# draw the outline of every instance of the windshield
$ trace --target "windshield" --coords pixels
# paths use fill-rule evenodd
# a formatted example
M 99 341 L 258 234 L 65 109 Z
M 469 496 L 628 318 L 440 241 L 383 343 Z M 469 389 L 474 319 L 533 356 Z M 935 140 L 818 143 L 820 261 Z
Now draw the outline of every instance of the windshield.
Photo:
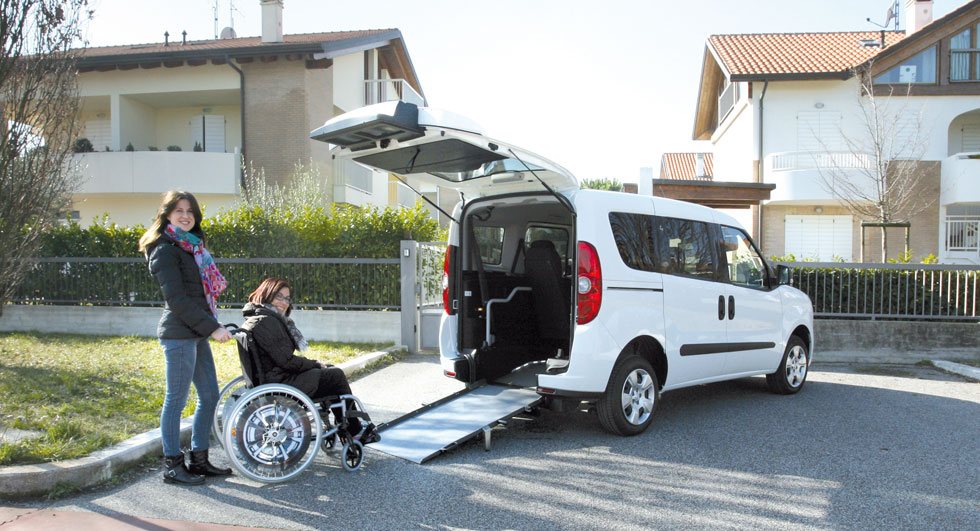
M 515 159 L 507 158 L 508 159 L 496 160 L 485 163 L 479 169 L 463 172 L 429 172 L 448 181 L 460 182 L 501 173 L 526 171 L 529 169 L 535 171 L 544 171 L 544 169 L 532 164 L 525 164 Z

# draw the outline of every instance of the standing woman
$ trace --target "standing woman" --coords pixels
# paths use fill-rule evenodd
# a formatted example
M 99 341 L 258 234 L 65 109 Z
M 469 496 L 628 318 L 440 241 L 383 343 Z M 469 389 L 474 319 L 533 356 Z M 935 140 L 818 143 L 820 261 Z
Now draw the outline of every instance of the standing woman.
M 216 298 L 228 286 L 205 246 L 205 237 L 200 226 L 202 212 L 195 197 L 186 191 L 169 191 L 165 195 L 153 224 L 140 239 L 139 248 L 147 256 L 150 271 L 160 285 L 166 303 L 156 331 L 166 357 L 166 392 L 161 415 L 161 430 L 165 465 L 164 482 L 193 485 L 204 484 L 204 476 L 219 476 L 231 474 L 231 470 L 214 467 L 208 460 L 209 434 L 219 393 L 209 337 L 222 342 L 232 340 L 232 335 L 217 321 Z M 179 424 L 192 381 L 198 395 L 192 430 L 189 470 L 180 449 Z

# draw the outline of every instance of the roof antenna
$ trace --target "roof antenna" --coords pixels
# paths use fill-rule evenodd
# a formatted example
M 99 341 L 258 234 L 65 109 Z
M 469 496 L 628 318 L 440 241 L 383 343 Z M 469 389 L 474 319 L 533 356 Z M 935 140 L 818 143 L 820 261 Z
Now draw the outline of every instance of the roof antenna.
M 881 37 L 880 42 L 878 42 L 867 40 L 862 40 L 861 42 L 863 46 L 878 46 L 883 49 L 886 47 L 885 38 L 885 32 L 890 22 L 894 20 L 894 27 L 895 31 L 898 31 L 899 21 L 899 0 L 894 0 L 886 12 L 886 16 L 884 24 L 879 24 L 876 22 L 872 21 L 870 17 L 866 18 L 866 21 L 881 28 Z
M 218 40 L 218 0 L 215 0 L 214 5 L 213 11 L 214 21 L 214 39 Z

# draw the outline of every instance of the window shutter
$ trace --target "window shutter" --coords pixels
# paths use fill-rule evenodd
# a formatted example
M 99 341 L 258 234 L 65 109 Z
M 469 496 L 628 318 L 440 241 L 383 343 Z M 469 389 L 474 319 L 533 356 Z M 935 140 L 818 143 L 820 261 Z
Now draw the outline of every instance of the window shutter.
M 204 115 L 204 143 L 202 144 L 206 152 L 216 152 L 221 153 L 225 152 L 225 117 L 222 115 Z
M 192 116 L 190 123 L 191 141 L 191 149 L 193 150 L 195 145 L 199 145 L 204 146 L 204 115 Z
M 961 148 L 960 152 L 980 152 L 980 125 L 965 125 L 962 129 Z
M 797 151 L 813 152 L 838 151 L 842 149 L 840 130 L 842 116 L 840 112 L 830 111 L 798 111 L 797 116 Z
M 85 122 L 85 136 L 92 144 L 94 151 L 104 151 L 111 143 L 111 122 L 108 120 L 93 120 Z

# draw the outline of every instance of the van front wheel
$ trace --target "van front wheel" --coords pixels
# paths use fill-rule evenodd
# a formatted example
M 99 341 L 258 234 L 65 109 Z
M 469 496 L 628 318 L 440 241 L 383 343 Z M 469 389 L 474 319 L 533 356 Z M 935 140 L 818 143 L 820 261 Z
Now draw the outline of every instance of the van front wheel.
M 809 362 L 806 344 L 798 336 L 792 336 L 789 340 L 780 365 L 776 372 L 766 376 L 768 386 L 771 391 L 778 394 L 792 394 L 798 392 L 803 386 L 806 380 Z
M 652 420 L 652 416 L 660 397 L 660 391 L 658 381 L 649 362 L 638 356 L 633 355 L 620 359 L 615 365 L 605 392 L 598 402 L 597 411 L 601 425 L 605 430 L 618 435 L 629 436 L 641 433 L 648 427 Z

